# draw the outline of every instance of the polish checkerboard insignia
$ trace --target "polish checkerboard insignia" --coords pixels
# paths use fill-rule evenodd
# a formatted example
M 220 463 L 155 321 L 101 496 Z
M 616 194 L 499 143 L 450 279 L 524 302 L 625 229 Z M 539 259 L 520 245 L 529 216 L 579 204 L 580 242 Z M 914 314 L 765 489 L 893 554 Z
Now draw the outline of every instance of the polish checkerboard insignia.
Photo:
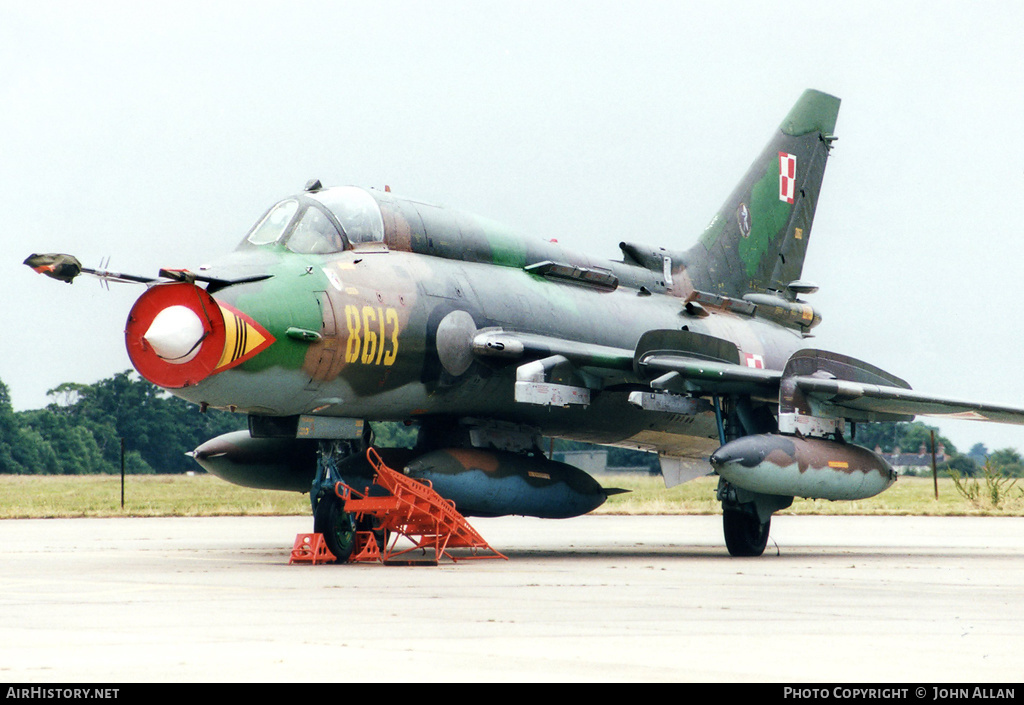
M 744 364 L 748 367 L 760 369 L 764 369 L 765 367 L 764 359 L 762 355 L 751 353 L 743 353 Z
M 780 169 L 779 190 L 779 199 L 790 204 L 794 203 L 795 197 L 796 163 L 796 156 L 785 152 L 779 152 L 779 165 Z

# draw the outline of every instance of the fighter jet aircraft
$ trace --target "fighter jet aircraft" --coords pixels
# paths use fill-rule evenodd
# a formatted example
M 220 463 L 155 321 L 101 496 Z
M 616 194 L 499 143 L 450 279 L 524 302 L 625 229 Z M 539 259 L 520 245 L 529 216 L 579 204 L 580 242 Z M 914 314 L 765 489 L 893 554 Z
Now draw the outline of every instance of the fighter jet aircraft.
M 816 349 L 806 340 L 822 318 L 803 298 L 818 288 L 800 277 L 841 101 L 810 89 L 797 102 L 739 184 L 689 250 L 666 244 L 620 243 L 621 261 L 605 261 L 542 239 L 524 237 L 487 219 L 379 191 L 350 187 L 324 188 L 317 180 L 271 207 L 229 255 L 194 270 L 162 270 L 153 278 L 86 269 L 68 255 L 32 255 L 25 264 L 68 283 L 80 273 L 148 285 L 128 315 L 125 334 L 130 360 L 143 377 L 189 402 L 248 415 L 248 430 L 213 439 L 195 450 L 195 459 L 210 472 L 241 485 L 310 492 L 315 527 L 340 559 L 350 553 L 353 521 L 333 489 L 340 479 L 355 487 L 371 473 L 364 452 L 373 442 L 369 421 L 404 421 L 419 427 L 415 449 L 378 449 L 390 466 L 428 482 L 467 516 L 524 515 L 556 518 L 588 513 L 610 493 L 580 470 L 545 457 L 540 438 L 557 437 L 657 452 L 669 486 L 712 471 L 718 474 L 725 540 L 732 556 L 759 556 L 766 546 L 772 514 L 802 497 L 838 500 L 873 497 L 897 478 L 883 457 L 844 440 L 847 422 L 910 420 L 917 414 L 949 415 L 1024 424 L 1024 410 L 919 395 L 902 379 L 856 359 Z

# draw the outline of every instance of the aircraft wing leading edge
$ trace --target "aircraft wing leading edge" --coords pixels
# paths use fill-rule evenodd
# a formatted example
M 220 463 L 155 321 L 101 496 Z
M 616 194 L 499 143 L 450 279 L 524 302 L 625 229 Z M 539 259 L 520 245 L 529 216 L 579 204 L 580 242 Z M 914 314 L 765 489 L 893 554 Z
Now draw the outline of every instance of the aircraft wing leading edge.
M 834 414 L 861 421 L 884 420 L 872 417 L 879 415 L 932 416 L 1024 425 L 1024 408 L 1012 407 L 987 403 L 959 400 L 923 394 L 907 389 L 838 380 L 798 377 L 793 379 L 804 395 L 818 402 L 836 408 Z
M 681 392 L 700 395 L 740 391 L 761 398 L 778 397 L 783 378 L 788 377 L 821 414 L 860 422 L 902 420 L 918 416 L 958 418 L 990 422 L 1024 425 L 1024 408 L 924 394 L 913 390 L 900 379 L 877 370 L 871 380 L 891 380 L 893 385 L 822 377 L 813 374 L 789 375 L 784 371 L 755 368 L 722 360 L 711 360 L 663 350 L 652 351 L 639 344 L 635 351 L 561 340 L 553 337 L 509 331 L 482 331 L 474 342 L 477 355 L 534 358 L 560 353 L 581 367 L 604 368 L 619 375 L 633 365 L 640 378 L 655 390 Z M 800 351 L 793 358 L 817 355 L 819 351 Z M 828 358 L 852 359 L 824 353 Z

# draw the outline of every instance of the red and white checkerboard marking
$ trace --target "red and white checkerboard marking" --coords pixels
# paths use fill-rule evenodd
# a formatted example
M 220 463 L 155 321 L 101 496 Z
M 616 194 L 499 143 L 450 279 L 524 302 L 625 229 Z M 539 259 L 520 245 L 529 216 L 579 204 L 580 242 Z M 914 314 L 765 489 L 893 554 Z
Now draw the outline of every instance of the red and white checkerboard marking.
M 745 365 L 752 368 L 764 369 L 765 365 L 763 355 L 748 353 L 743 353 Z
M 790 204 L 794 203 L 795 197 L 796 157 L 797 156 L 783 152 L 779 152 L 779 165 L 780 169 L 779 192 L 779 199 Z

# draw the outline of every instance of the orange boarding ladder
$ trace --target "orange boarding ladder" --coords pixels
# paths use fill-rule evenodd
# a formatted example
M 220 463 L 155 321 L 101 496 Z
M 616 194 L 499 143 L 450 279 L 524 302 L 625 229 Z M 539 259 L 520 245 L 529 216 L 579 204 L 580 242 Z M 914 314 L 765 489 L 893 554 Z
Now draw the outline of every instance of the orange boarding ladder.
M 434 549 L 434 565 L 443 555 L 455 562 L 462 559 L 508 558 L 492 548 L 455 508 L 454 503 L 438 494 L 429 483 L 412 479 L 386 466 L 376 450 L 372 447 L 367 450 L 367 457 L 375 472 L 374 482 L 389 492 L 390 496 L 370 497 L 369 490 L 361 494 L 342 482 L 336 483 L 335 492 L 344 502 L 346 511 L 353 513 L 358 524 L 367 517 L 375 517 L 376 532 L 383 531 L 390 539 L 383 548 L 378 545 L 373 531 L 357 531 L 357 543 L 351 561 L 366 562 L 379 561 L 387 563 L 404 554 L 418 550 Z M 397 550 L 395 544 L 401 535 L 413 542 L 413 547 Z M 453 548 L 470 548 L 469 555 L 456 556 L 449 552 Z

